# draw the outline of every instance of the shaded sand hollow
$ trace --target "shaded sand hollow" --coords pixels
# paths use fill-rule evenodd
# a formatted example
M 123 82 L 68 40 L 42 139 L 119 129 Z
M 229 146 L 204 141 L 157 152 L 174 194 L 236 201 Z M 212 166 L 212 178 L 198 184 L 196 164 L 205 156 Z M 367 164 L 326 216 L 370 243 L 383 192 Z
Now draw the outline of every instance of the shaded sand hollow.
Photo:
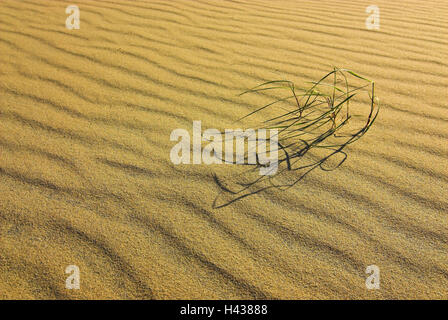
M 134 298 L 156 299 L 179 298 L 199 299 L 240 298 L 345 299 L 448 298 L 447 141 L 448 1 L 374 1 L 380 9 L 380 30 L 367 30 L 365 22 L 370 1 L 255 1 L 142 1 L 75 1 L 1 0 L 0 5 L 0 297 L 25 299 Z M 292 189 L 257 193 L 219 209 L 212 208 L 219 189 L 213 176 L 231 177 L 239 168 L 231 165 L 173 165 L 170 160 L 170 132 L 178 127 L 191 131 L 193 120 L 201 120 L 204 128 L 236 128 L 234 121 L 266 102 L 266 94 L 237 96 L 241 91 L 265 81 L 285 78 L 298 84 L 317 79 L 335 66 L 349 68 L 375 80 L 383 108 L 372 129 L 359 141 L 345 148 L 349 158 L 335 171 L 314 170 Z M 71 3 L 80 6 L 80 29 L 67 30 L 65 8 Z M 81 275 L 81 290 L 66 290 L 67 265 L 78 265 Z M 377 265 L 380 269 L 380 290 L 366 290 L 366 266 Z

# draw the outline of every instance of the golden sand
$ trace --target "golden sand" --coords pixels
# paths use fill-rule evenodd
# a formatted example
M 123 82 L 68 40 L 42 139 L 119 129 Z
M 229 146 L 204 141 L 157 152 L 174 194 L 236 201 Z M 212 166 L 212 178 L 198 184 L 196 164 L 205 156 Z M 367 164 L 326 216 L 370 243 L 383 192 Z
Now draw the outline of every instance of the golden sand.
M 448 8 L 447 1 L 375 1 L 381 10 L 380 30 L 367 30 L 365 24 L 369 2 L 352 0 L 286 1 L 220 1 L 216 0 L 174 1 L 75 1 L 81 12 L 80 30 L 68 30 L 65 26 L 67 1 L 1 0 L 0 5 L 0 299 L 95 299 L 102 298 L 205 299 L 276 298 L 299 299 L 375 299 L 448 298 L 447 140 Z M 292 189 L 258 193 L 216 210 L 212 204 L 219 191 L 213 175 L 230 176 L 239 170 L 235 166 L 173 165 L 170 160 L 170 132 L 178 127 L 191 130 L 192 120 L 201 120 L 204 128 L 235 128 L 234 121 L 263 104 L 263 95 L 236 96 L 241 92 L 265 81 L 285 78 L 299 84 L 318 79 L 335 66 L 349 68 L 375 81 L 383 109 L 371 130 L 358 142 L 345 148 L 349 158 L 335 171 L 314 170 Z M 81 290 L 65 289 L 65 267 L 77 264 L 81 273 Z M 380 267 L 381 289 L 366 290 L 366 269 L 370 264 Z

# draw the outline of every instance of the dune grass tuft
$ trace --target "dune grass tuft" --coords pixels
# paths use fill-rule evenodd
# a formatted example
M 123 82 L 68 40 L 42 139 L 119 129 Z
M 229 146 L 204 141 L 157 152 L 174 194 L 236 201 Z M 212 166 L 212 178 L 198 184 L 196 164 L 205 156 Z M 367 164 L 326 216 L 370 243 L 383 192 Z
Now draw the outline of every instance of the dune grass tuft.
M 265 120 L 262 127 L 266 129 L 278 129 L 278 141 L 285 156 L 279 161 L 285 161 L 289 170 L 294 169 L 293 160 L 303 157 L 309 151 L 316 148 L 321 148 L 333 151 L 329 156 L 341 151 L 345 146 L 358 140 L 368 131 L 378 116 L 379 108 L 378 100 L 375 94 L 375 82 L 368 79 L 350 70 L 335 68 L 316 82 L 311 82 L 311 87 L 307 89 L 303 88 L 296 88 L 293 82 L 286 80 L 279 80 L 266 82 L 240 94 L 241 95 L 271 90 L 287 89 L 291 95 L 273 101 L 249 113 L 239 120 L 247 118 L 279 103 L 291 102 L 291 106 L 288 111 L 283 108 L 279 115 Z M 353 116 L 350 111 L 350 103 L 362 92 L 367 93 L 369 109 L 363 125 L 352 133 L 343 130 L 349 128 L 349 124 Z M 355 84 L 350 83 L 351 78 L 357 80 Z M 357 112 L 354 116 L 358 118 L 363 116 Z
M 228 205 L 237 200 L 255 193 L 272 188 L 282 189 L 291 187 L 296 184 L 310 172 L 317 168 L 327 171 L 337 169 L 347 158 L 347 154 L 342 150 L 348 145 L 358 140 L 371 128 L 379 113 L 379 100 L 375 95 L 375 82 L 364 77 L 350 70 L 335 68 L 316 82 L 309 82 L 308 88 L 297 88 L 294 83 L 288 80 L 276 80 L 263 83 L 240 94 L 241 95 L 260 93 L 268 93 L 274 91 L 286 90 L 288 95 L 274 100 L 260 107 L 241 118 L 240 121 L 264 112 L 269 113 L 268 118 L 261 114 L 262 122 L 257 129 L 277 129 L 279 154 L 277 174 L 270 176 L 261 176 L 256 173 L 261 164 L 252 165 L 250 170 L 224 180 L 215 176 L 215 180 L 223 192 L 232 195 L 232 199 L 221 205 L 217 205 L 219 195 L 215 200 L 214 207 L 220 207 Z

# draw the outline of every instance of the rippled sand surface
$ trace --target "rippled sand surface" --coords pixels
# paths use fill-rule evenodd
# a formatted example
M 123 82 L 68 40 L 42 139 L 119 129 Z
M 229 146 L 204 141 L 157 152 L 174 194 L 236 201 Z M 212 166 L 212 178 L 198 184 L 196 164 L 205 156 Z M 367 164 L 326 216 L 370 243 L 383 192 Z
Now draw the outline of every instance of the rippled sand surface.
M 220 1 L 214 0 L 174 1 L 75 1 L 1 0 L 0 5 L 0 298 L 29 299 L 129 298 L 134 299 L 250 299 L 254 298 L 319 299 L 375 299 L 448 298 L 447 140 L 448 136 L 447 90 L 448 68 L 448 1 L 375 1 L 380 9 L 380 30 L 367 30 L 365 24 L 367 2 L 350 0 L 330 1 Z M 212 204 L 219 192 L 214 176 L 229 177 L 239 169 L 235 166 L 173 165 L 170 160 L 170 132 L 178 127 L 191 131 L 193 120 L 201 120 L 204 128 L 234 128 L 236 120 L 263 104 L 263 95 L 237 96 L 246 89 L 268 80 L 287 79 L 299 84 L 317 80 L 335 66 L 349 68 L 374 80 L 383 107 L 373 127 L 360 141 L 345 148 L 348 159 L 334 171 L 314 170 L 292 189 L 258 193 L 218 209 Z M 65 267 L 77 264 L 81 274 L 81 290 L 65 289 Z M 67 30 L 65 7 L 71 3 L 80 6 L 80 30 Z M 380 267 L 380 290 L 366 290 L 366 269 L 370 264 Z

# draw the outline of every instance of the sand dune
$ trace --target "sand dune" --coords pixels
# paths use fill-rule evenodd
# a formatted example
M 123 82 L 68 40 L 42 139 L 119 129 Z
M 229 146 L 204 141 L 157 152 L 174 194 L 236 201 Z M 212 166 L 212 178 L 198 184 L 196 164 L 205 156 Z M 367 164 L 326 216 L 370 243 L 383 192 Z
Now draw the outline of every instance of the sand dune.
M 279 299 L 448 299 L 447 143 L 448 133 L 447 97 L 448 62 L 448 1 L 375 1 L 381 12 L 381 30 L 366 30 L 365 23 L 367 2 L 350 0 L 329 1 L 255 0 L 92 1 L 76 0 L 81 13 L 79 30 L 67 30 L 65 9 L 72 1 L 2 0 L 0 8 L 0 299 L 35 299 L 124 298 L 135 299 Z M 265 103 L 268 94 L 237 96 L 243 91 L 268 80 L 287 79 L 299 84 L 317 80 L 335 66 L 349 68 L 375 81 L 382 108 L 374 125 L 362 139 L 346 148 L 348 159 L 334 171 L 314 170 L 292 188 L 258 193 L 219 209 L 212 206 L 220 190 L 213 176 L 230 177 L 239 171 L 236 165 L 174 165 L 170 160 L 170 132 L 177 128 L 191 129 L 193 120 L 201 120 L 204 128 L 235 128 L 235 121 Z M 66 290 L 65 285 L 67 265 L 78 265 L 81 273 L 81 290 Z M 381 289 L 367 291 L 365 268 L 375 264 L 381 269 Z

